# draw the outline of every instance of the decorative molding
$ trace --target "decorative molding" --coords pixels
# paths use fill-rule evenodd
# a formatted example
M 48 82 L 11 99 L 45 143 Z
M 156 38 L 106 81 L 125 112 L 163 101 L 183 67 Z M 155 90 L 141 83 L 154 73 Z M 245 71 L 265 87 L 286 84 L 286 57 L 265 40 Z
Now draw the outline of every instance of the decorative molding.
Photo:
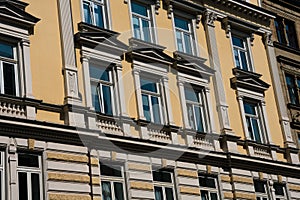
M 214 21 L 217 20 L 217 14 L 211 11 L 206 11 L 204 14 L 203 19 L 204 23 L 210 26 L 215 27 L 214 25 Z
M 224 18 L 222 21 L 224 27 L 225 33 L 227 38 L 230 38 L 231 30 L 231 26 L 229 22 L 228 18 Z
M 167 8 L 167 14 L 169 19 L 173 18 L 172 17 L 173 9 L 173 7 L 170 3 Z
M 155 0 L 155 13 L 158 14 L 159 14 L 160 4 L 160 0 Z
M 263 41 L 265 45 L 265 46 L 269 46 L 273 47 L 272 33 L 268 32 L 264 33 L 263 37 Z
M 254 40 L 255 38 L 253 33 L 251 33 L 250 38 L 250 43 L 252 47 L 254 44 Z

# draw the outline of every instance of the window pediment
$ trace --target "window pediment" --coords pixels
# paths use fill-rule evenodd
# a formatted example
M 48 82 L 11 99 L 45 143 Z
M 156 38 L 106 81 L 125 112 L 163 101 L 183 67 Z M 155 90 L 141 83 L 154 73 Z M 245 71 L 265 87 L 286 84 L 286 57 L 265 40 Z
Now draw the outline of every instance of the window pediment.
M 79 23 L 78 25 L 80 32 L 79 32 L 75 35 L 75 39 L 77 46 L 78 47 L 82 46 L 86 46 L 94 49 L 99 50 L 106 52 L 110 52 L 121 56 L 123 52 L 127 51 L 128 47 L 127 45 L 117 39 L 117 38 L 120 34 L 116 32 L 105 29 L 103 29 L 96 27 L 91 27 L 90 25 L 83 23 Z
M 14 5 L 14 3 L 6 1 L 2 2 L 0 2 L 0 19 L 1 23 L 6 23 L 12 26 L 19 27 L 20 27 L 24 29 L 28 29 L 30 33 L 33 33 L 33 27 L 40 19 L 37 18 L 28 13 L 23 9 L 20 8 L 20 6 Z
M 174 52 L 174 57 L 176 60 L 177 71 L 181 72 L 195 76 L 200 76 L 198 75 L 204 76 L 200 78 L 205 78 L 207 79 L 214 74 L 215 70 L 214 70 L 205 64 L 206 59 L 189 55 L 180 53 L 181 52 Z
M 165 47 L 158 45 L 157 45 L 132 38 L 128 40 L 130 45 L 129 50 L 127 53 L 127 57 L 131 60 L 135 60 L 142 61 L 148 63 L 155 63 L 172 64 L 174 61 L 174 59 L 165 53 L 163 52 L 165 48 Z
M 236 76 L 230 79 L 231 83 L 231 87 L 234 89 L 241 88 L 247 89 L 252 91 L 263 92 L 267 90 L 270 86 L 269 84 L 261 80 L 260 77 L 263 75 L 243 70 L 235 68 L 234 70 L 233 68 L 233 74 Z

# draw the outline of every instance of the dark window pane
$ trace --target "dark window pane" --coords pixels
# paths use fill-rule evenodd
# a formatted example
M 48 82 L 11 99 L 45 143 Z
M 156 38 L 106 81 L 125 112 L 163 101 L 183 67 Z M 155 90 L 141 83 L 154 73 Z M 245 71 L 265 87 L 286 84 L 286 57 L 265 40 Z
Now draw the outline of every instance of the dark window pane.
M 260 134 L 258 121 L 259 120 L 255 119 L 252 118 L 251 120 L 253 128 L 253 132 L 255 136 L 255 141 L 259 142 L 260 143 L 262 142 Z
M 151 38 L 150 29 L 149 21 L 143 20 L 142 19 L 142 23 L 144 38 L 143 37 L 144 41 L 151 42 Z
M 172 181 L 171 172 L 163 171 L 159 170 L 161 171 L 153 171 L 153 179 L 154 181 L 165 182 L 172 183 Z
M 85 1 L 83 5 L 84 13 L 84 21 L 89 24 L 92 24 L 91 15 L 90 8 L 90 4 L 86 2 Z
M 19 172 L 18 175 L 19 191 L 19 200 L 28 200 L 27 185 L 27 174 L 22 172 Z
M 256 115 L 255 106 L 255 105 L 247 103 L 244 102 L 244 109 L 246 114 Z
M 139 18 L 138 18 L 134 16 L 132 17 L 133 23 L 132 21 L 133 25 L 134 33 L 134 37 L 138 39 L 142 39 L 141 36 L 140 25 Z
M 286 82 L 287 86 L 290 99 L 290 102 L 293 104 L 299 104 L 299 102 L 297 90 L 295 82 L 295 78 L 292 75 L 286 74 Z
M 15 76 L 15 72 L 14 65 L 12 64 L 7 63 L 3 63 L 3 69 L 4 87 L 4 93 L 7 94 L 12 95 L 16 95 L 16 89 Z
M 100 103 L 100 101 L 98 93 L 98 89 L 99 89 L 97 85 L 98 84 L 92 83 L 91 84 L 91 88 L 92 100 L 92 104 L 95 109 L 96 112 L 101 112 Z
M 233 36 L 232 37 L 232 41 L 233 45 L 241 48 L 245 48 L 244 47 L 243 39 Z
M 186 34 L 185 32 L 184 37 L 185 49 L 185 53 L 190 54 L 192 54 L 192 43 L 191 39 L 190 34 Z
M 155 191 L 155 200 L 163 200 L 163 192 L 161 187 L 154 186 L 156 187 L 154 187 Z
M 190 127 L 195 130 L 196 128 L 196 123 L 194 114 L 193 109 L 193 105 L 191 104 L 187 104 L 187 107 L 188 119 Z
M 40 187 L 39 174 L 36 174 L 32 173 L 31 176 L 31 180 L 32 186 L 31 185 L 32 189 L 31 187 L 32 191 L 32 200 L 40 200 Z
M 141 89 L 144 90 L 157 93 L 157 86 L 156 82 L 150 81 L 151 80 L 141 79 Z
M 274 183 L 273 188 L 274 186 L 275 192 L 275 194 L 278 195 L 284 196 L 284 185 L 278 184 L 279 183 Z
M 201 200 L 209 200 L 208 191 L 201 190 Z
M 114 186 L 115 200 L 124 200 L 123 184 L 122 183 L 114 182 Z
M 178 29 L 179 28 L 189 31 L 189 22 L 186 20 L 179 18 L 175 17 L 174 22 L 175 20 L 175 25 Z
M 184 51 L 183 47 L 183 43 L 182 34 L 180 31 L 176 30 L 176 38 L 178 51 L 184 52 L 182 51 Z
M 135 2 L 131 2 L 131 6 L 132 12 L 142 15 L 147 17 L 148 15 L 147 11 L 147 7 L 144 6 L 136 3 Z
M 240 51 L 240 56 L 242 65 L 242 69 L 245 70 L 249 70 L 248 67 L 247 59 L 246 56 L 246 52 Z
M 211 199 L 212 200 L 218 200 L 217 193 L 210 193 Z
M 102 184 L 102 196 L 103 200 L 112 200 L 112 197 L 111 186 L 110 182 L 103 181 L 101 182 Z
M 264 182 L 255 180 L 254 182 L 255 192 L 262 193 L 266 193 L 265 188 L 265 183 Z
M 102 68 L 101 68 L 93 66 L 90 66 L 89 70 L 90 74 L 90 77 L 93 78 L 100 80 L 101 80 L 105 81 L 110 82 L 109 72 L 110 71 Z
M 215 179 L 215 178 L 210 177 L 200 176 L 199 179 L 199 185 L 202 187 L 216 188 Z
M 150 110 L 149 99 L 147 95 L 142 95 L 143 109 L 144 116 L 146 119 L 146 120 L 150 122 L 151 120 L 151 115 Z
M 173 193 L 173 189 L 171 188 L 165 188 L 166 198 L 166 200 L 174 200 Z
M 194 89 L 185 89 L 185 94 L 186 100 L 187 100 L 199 103 L 199 94 L 198 92 L 193 90 Z
M 154 121 L 154 123 L 160 124 L 161 123 L 160 114 L 160 110 L 159 99 L 157 97 L 153 97 L 152 95 L 151 99 L 152 103 L 152 109 Z
M 278 41 L 278 42 L 283 44 L 285 43 L 284 34 L 282 27 L 282 21 L 279 21 L 275 20 L 275 25 Z
M 285 25 L 286 25 L 285 29 L 286 29 L 287 38 L 289 45 L 290 46 L 296 48 L 298 48 L 297 38 L 296 33 L 295 26 L 293 22 L 286 20 L 285 21 Z
M 18 166 L 33 167 L 34 167 L 38 168 L 39 166 L 39 157 L 38 155 L 28 154 L 19 153 L 18 156 Z
M 197 131 L 202 132 L 204 132 L 204 129 L 202 115 L 201 108 L 198 106 L 194 106 L 195 116 L 196 117 Z
M 13 47 L 13 46 L 1 43 L 0 44 L 0 56 L 10 58 L 14 59 L 12 58 L 14 58 Z
M 116 165 L 113 165 L 110 167 L 106 165 L 100 164 L 100 171 L 101 175 L 109 176 L 113 176 L 122 177 L 121 167 Z
M 111 91 L 111 87 L 103 85 L 102 84 L 103 97 L 104 113 L 110 115 L 114 114 L 113 113 L 112 110 L 112 106 Z
M 95 5 L 94 7 L 95 21 L 96 19 L 95 24 L 95 25 L 101 28 L 104 28 L 103 13 L 103 9 L 101 5 Z

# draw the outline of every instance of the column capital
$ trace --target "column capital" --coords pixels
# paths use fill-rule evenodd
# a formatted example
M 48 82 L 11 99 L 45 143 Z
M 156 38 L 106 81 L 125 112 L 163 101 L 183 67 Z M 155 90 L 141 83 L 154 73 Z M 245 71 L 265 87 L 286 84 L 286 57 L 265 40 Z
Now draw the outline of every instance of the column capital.
M 217 17 L 216 13 L 215 13 L 211 11 L 205 11 L 205 12 L 203 16 L 203 23 L 206 25 L 213 27 L 215 27 L 214 22 L 217 18 Z

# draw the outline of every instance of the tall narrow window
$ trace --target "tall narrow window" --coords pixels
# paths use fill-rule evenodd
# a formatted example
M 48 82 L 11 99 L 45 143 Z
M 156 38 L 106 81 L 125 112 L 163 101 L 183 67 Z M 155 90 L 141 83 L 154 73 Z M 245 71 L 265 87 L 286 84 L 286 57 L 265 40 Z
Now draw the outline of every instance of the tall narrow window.
M 157 171 L 153 171 L 154 190 L 155 194 L 155 200 L 175 200 L 174 181 L 173 172 L 165 170 L 159 170 Z
M 258 105 L 257 103 L 247 102 L 244 101 L 244 107 L 245 115 L 247 126 L 248 132 L 250 136 L 251 139 L 257 142 L 262 143 L 264 142 L 264 138 L 262 134 L 263 133 L 261 123 L 261 117 Z
M 194 41 L 193 32 L 191 24 L 192 23 L 188 20 L 174 16 L 175 30 L 177 47 L 177 50 L 188 54 L 194 54 Z
M 295 48 L 299 48 L 298 43 L 297 37 L 297 33 L 295 27 L 295 23 L 292 21 L 286 19 L 280 18 L 278 18 L 274 20 L 276 31 L 278 42 L 285 45 Z
M 100 164 L 101 183 L 102 189 L 102 199 L 105 200 L 125 200 L 124 178 L 124 175 L 123 166 L 117 165 L 112 165 L 108 166 L 101 163 Z
M 18 156 L 18 178 L 19 196 L 19 200 L 42 200 L 43 198 L 42 186 L 41 165 L 41 156 L 34 154 L 19 153 Z
M 4 200 L 5 198 L 5 179 L 4 175 L 5 177 L 4 168 L 4 153 L 0 151 L 0 200 Z
M 85 22 L 92 25 L 97 26 L 101 28 L 107 28 L 106 18 L 105 5 L 105 0 L 84 0 L 83 3 L 84 18 L 84 22 Z
M 151 30 L 152 24 L 151 13 L 148 5 L 140 4 L 135 2 L 131 2 L 132 20 L 134 36 L 135 38 L 143 40 L 147 42 L 153 42 L 153 34 Z
M 108 115 L 113 115 L 113 87 L 112 74 L 112 70 L 94 66 L 91 63 L 90 68 L 90 72 L 91 86 L 92 102 L 94 107 L 96 111 L 97 112 Z
M 191 128 L 195 130 L 200 132 L 204 132 L 206 131 L 205 120 L 204 121 L 205 117 L 204 101 L 204 95 L 203 91 L 195 90 L 192 88 L 187 88 L 186 86 L 185 90 L 185 94 L 187 110 L 189 124 Z
M 201 200 L 218 200 L 219 198 L 218 186 L 217 182 L 217 178 L 215 177 L 199 174 L 199 181 L 201 196 Z
M 259 200 L 270 200 L 269 196 L 267 183 L 263 181 L 255 180 L 254 181 L 254 186 L 256 195 L 256 199 Z
M 243 38 L 236 36 L 233 35 L 232 37 L 233 51 L 234 55 L 235 67 L 241 69 L 248 71 L 252 71 L 251 64 L 250 66 L 249 54 L 247 44 L 247 40 L 244 38 Z
M 283 200 L 287 199 L 286 190 L 286 188 L 284 184 L 276 183 L 275 184 L 274 182 L 273 187 L 275 191 L 275 200 Z
M 161 124 L 162 122 L 162 116 L 161 97 L 159 83 L 156 82 L 148 79 L 142 78 L 140 79 L 143 107 L 144 117 L 145 117 L 147 121 L 152 122 L 157 124 Z
M 285 76 L 287 87 L 288 92 L 290 101 L 290 103 L 295 104 L 299 104 L 299 99 L 300 83 L 300 78 L 299 78 L 294 75 L 286 74 Z
M 6 94 L 16 96 L 20 95 L 19 94 L 19 83 L 17 65 L 17 58 L 16 47 L 12 45 L 5 43 L 0 42 L 0 86 L 1 94 Z

